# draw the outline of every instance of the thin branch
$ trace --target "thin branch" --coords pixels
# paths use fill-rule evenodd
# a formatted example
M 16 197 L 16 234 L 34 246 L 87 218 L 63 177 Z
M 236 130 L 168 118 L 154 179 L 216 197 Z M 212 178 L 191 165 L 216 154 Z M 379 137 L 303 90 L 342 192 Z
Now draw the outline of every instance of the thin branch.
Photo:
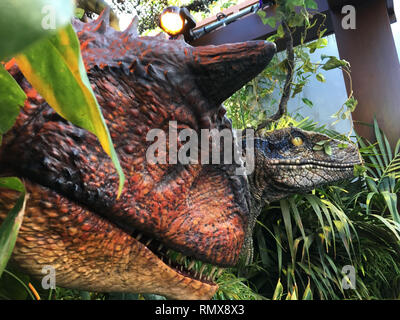
M 286 44 L 286 48 L 288 64 L 288 68 L 284 87 L 278 110 L 274 115 L 261 123 L 257 128 L 256 132 L 266 127 L 270 123 L 279 119 L 285 114 L 287 113 L 287 105 L 290 98 L 291 92 L 291 86 L 293 78 L 295 65 L 294 56 L 293 39 L 291 31 L 286 21 L 282 21 L 282 26 L 285 34 Z

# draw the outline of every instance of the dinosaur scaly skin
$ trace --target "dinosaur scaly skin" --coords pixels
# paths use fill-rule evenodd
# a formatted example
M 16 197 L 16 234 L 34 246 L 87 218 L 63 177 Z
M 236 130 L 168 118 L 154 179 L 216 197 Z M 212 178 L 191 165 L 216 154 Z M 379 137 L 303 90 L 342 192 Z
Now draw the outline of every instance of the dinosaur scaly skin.
M 273 200 L 292 192 L 304 191 L 321 182 L 309 183 L 303 189 L 299 183 L 292 191 L 288 188 L 294 175 L 289 174 L 275 161 L 293 155 L 288 143 L 275 141 L 286 141 L 291 133 L 284 130 L 272 133 L 266 149 L 256 141 L 256 171 L 248 178 L 234 174 L 239 165 L 163 164 L 154 165 L 146 161 L 146 151 L 150 144 L 145 138 L 150 129 L 159 128 L 167 132 L 169 121 L 176 121 L 178 129 L 232 129 L 220 103 L 263 70 L 275 53 L 275 45 L 262 41 L 194 48 L 181 41 L 170 41 L 156 37 L 136 37 L 134 20 L 128 30 L 122 33 L 107 27 L 108 13 L 106 10 L 95 22 L 88 24 L 73 22 L 81 43 L 82 54 L 92 86 L 102 110 L 127 180 L 120 198 L 116 199 L 118 176 L 111 162 L 94 135 L 60 118 L 28 83 L 15 65 L 8 69 L 29 96 L 15 125 L 4 137 L 0 152 L 0 176 L 18 176 L 24 181 L 30 197 L 12 258 L 24 271 L 41 278 L 43 265 L 55 267 L 57 286 L 94 291 L 154 293 L 177 299 L 210 299 L 217 289 L 217 285 L 203 275 L 178 267 L 167 261 L 166 250 L 171 248 L 185 255 L 220 266 L 231 266 L 237 263 L 245 238 L 249 239 L 262 198 Z M 12 191 L 0 189 L 0 221 L 14 205 L 18 195 Z M 331 163 L 345 160 L 350 165 L 358 156 L 355 148 L 349 147 L 346 155 L 324 160 Z M 308 149 L 297 149 L 298 159 L 318 157 Z M 273 172 L 277 173 L 278 186 L 273 190 L 265 178 L 272 179 Z M 349 170 L 323 183 L 351 176 Z M 307 148 L 315 142 L 315 134 L 309 133 L 307 144 Z

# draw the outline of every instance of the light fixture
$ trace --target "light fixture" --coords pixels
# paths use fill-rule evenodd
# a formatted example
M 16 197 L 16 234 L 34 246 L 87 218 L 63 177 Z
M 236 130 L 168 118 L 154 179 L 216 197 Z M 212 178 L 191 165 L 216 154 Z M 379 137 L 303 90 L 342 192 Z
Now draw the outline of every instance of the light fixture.
M 194 18 L 190 14 L 188 8 L 182 8 L 174 6 L 171 6 L 164 9 L 160 16 L 159 21 L 159 26 L 168 34 L 173 38 L 174 38 L 180 35 L 184 35 L 186 41 L 192 40 L 191 31 L 196 25 Z

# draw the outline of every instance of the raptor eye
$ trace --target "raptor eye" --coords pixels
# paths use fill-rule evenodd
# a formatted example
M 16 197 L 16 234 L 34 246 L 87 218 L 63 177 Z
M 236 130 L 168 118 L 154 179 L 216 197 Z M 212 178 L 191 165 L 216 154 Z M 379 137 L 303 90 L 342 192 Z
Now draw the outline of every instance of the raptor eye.
M 300 146 L 304 144 L 302 143 L 304 143 L 302 138 L 298 137 L 294 137 L 291 141 L 294 146 Z

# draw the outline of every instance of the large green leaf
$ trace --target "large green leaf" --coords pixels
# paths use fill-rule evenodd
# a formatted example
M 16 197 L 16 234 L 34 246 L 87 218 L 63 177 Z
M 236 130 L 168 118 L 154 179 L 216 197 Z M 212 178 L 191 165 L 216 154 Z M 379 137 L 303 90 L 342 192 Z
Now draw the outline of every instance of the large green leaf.
M 111 158 L 115 166 L 120 178 L 120 183 L 118 194 L 121 193 L 125 178 L 119 163 L 110 135 L 88 79 L 81 55 L 79 41 L 71 25 L 70 25 L 58 31 L 56 35 L 50 37 L 42 40 L 36 43 L 16 57 L 18 65 L 24 75 L 35 88 L 60 115 L 74 124 L 91 132 L 97 136 L 104 150 Z
M 1 143 L 1 136 L 10 129 L 13 125 L 18 115 L 20 110 L 20 106 L 23 106 L 26 96 L 23 90 L 19 86 L 12 76 L 6 71 L 4 67 L 0 64 L 0 145 Z
M 19 52 L 39 39 L 45 36 L 55 32 L 55 30 L 68 24 L 73 16 L 74 10 L 74 0 L 0 0 L 0 60 L 4 60 L 11 57 Z
M 20 180 L 16 178 L 13 177 L 9 178 L 0 178 L 0 187 L 5 188 L 12 189 L 21 192 L 21 194 L 16 203 L 14 207 L 8 214 L 6 218 L 2 223 L 0 227 L 0 277 L 3 272 L 5 268 L 13 250 L 17 237 L 20 227 L 22 223 L 27 197 L 24 186 Z
M 283 293 L 283 287 L 280 281 L 280 279 L 278 279 L 278 282 L 275 288 L 274 294 L 273 295 L 272 300 L 281 300 Z
M 0 188 L 5 188 L 10 189 L 23 193 L 25 193 L 25 188 L 23 184 L 18 178 L 14 177 L 3 177 L 1 178 L 0 179 Z

